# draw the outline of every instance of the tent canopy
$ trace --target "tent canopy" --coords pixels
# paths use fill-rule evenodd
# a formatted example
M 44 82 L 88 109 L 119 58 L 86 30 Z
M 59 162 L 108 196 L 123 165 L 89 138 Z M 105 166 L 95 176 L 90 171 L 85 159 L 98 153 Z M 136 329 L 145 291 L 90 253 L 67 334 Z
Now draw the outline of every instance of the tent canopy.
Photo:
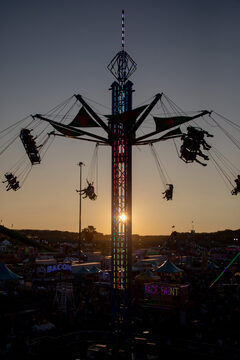
M 84 266 L 80 268 L 77 272 L 78 274 L 89 273 L 89 270 L 85 267 Z
M 183 272 L 183 270 L 174 265 L 169 259 L 165 261 L 162 265 L 155 269 L 155 272 L 158 273 L 179 273 Z
M 90 270 L 91 273 L 98 273 L 102 271 L 97 267 L 95 265 L 91 267 Z
M 154 276 L 153 272 L 152 271 L 148 269 L 148 270 L 145 271 L 136 276 L 135 279 L 140 280 L 144 279 L 143 280 L 150 278 L 153 278 Z
M 22 277 L 16 274 L 9 269 L 5 264 L 6 263 L 0 262 L 0 281 L 17 280 L 23 279 L 22 278 Z
M 219 267 L 219 266 L 212 262 L 208 264 L 207 268 L 210 269 L 218 269 Z

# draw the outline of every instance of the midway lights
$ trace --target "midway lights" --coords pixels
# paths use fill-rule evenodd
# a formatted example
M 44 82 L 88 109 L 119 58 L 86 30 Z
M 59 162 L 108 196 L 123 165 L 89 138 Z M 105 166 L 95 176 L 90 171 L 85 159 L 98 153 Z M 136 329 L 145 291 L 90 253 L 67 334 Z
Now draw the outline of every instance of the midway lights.
M 126 214 L 122 213 L 119 217 L 122 222 L 124 222 L 128 219 L 127 218 Z

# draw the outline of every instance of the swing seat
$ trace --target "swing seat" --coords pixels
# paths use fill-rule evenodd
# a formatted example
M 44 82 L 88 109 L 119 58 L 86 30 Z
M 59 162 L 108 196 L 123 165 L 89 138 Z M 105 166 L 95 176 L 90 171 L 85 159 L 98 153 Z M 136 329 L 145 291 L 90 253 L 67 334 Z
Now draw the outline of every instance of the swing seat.
M 22 142 L 28 156 L 32 165 L 38 164 L 42 161 L 41 160 L 37 147 L 30 130 L 28 129 L 22 129 L 20 133 L 20 138 Z
M 183 149 L 182 149 L 180 157 L 185 163 L 191 163 L 195 161 L 196 160 L 197 152 L 194 150 L 189 150 L 185 148 Z

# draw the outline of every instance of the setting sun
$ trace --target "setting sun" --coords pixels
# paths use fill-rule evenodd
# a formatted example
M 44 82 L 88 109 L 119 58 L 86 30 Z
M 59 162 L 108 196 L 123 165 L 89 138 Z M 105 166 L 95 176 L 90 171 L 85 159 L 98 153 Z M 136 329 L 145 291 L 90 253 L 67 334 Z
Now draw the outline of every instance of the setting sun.
M 127 217 L 123 212 L 119 217 L 121 221 L 125 222 L 127 218 Z

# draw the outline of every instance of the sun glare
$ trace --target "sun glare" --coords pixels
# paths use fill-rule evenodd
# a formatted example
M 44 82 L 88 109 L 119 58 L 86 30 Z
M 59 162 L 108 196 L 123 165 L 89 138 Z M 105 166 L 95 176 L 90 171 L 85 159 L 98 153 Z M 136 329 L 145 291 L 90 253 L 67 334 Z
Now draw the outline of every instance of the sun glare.
M 124 213 L 119 216 L 120 220 L 124 222 L 125 220 L 126 222 L 127 217 Z

